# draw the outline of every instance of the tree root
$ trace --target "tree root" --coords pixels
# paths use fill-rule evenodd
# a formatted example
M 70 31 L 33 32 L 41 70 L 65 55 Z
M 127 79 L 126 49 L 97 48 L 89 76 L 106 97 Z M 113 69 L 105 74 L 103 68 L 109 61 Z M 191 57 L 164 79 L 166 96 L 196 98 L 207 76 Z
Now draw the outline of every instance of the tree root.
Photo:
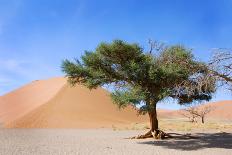
M 164 132 L 164 131 L 157 129 L 158 130 L 151 131 L 151 130 L 147 132 L 147 133 L 143 135 L 140 135 L 136 136 L 130 138 L 132 139 L 139 139 L 152 138 L 152 137 L 156 139 L 160 139 L 171 138 L 173 137 L 169 134 Z
M 151 130 L 149 131 L 145 134 L 144 135 L 140 135 L 132 137 L 130 138 L 133 139 L 142 139 L 149 138 L 153 137 Z

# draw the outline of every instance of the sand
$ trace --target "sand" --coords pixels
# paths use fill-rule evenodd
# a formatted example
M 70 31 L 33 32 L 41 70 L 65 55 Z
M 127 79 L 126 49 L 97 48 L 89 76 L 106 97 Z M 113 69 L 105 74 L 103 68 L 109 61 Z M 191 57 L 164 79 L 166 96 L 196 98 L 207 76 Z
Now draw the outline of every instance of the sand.
M 229 100 L 227 101 L 213 102 L 207 105 L 210 105 L 212 108 L 212 110 L 208 115 L 209 118 L 224 119 L 232 120 L 232 100 Z
M 5 123 L 5 126 L 11 128 L 101 128 L 106 127 L 111 128 L 116 125 L 118 126 L 123 125 L 127 125 L 131 123 L 138 123 L 142 122 L 147 121 L 148 117 L 146 116 L 142 116 L 138 117 L 136 110 L 131 107 L 126 108 L 121 110 L 113 103 L 108 92 L 102 88 L 99 88 L 91 91 L 84 86 L 80 85 L 73 87 L 65 83 L 63 86 L 54 97 L 52 97 L 49 101 L 34 109 L 25 115 L 15 120 Z
M 30 83 L 5 95 L 0 97 L 0 122 L 5 123 L 3 122 L 8 122 L 16 119 L 19 118 L 32 110 L 49 101 L 54 95 L 58 93 L 58 92 L 63 86 L 66 82 L 67 81 L 63 78 L 57 77 L 59 78 L 53 78 L 46 80 L 37 80 Z
M 125 138 L 145 133 L 146 132 L 141 130 L 135 131 L 125 130 L 121 131 L 108 129 L 134 123 L 140 123 L 149 121 L 147 116 L 137 117 L 135 109 L 129 107 L 120 111 L 112 102 L 108 92 L 101 88 L 91 91 L 81 85 L 74 87 L 70 87 L 66 82 L 66 78 L 50 78 L 52 79 L 35 81 L 3 96 L 0 97 L 0 122 L 4 123 L 5 127 L 12 128 L 35 128 L 33 129 L 0 129 L 0 155 L 10 155 L 14 154 L 21 155 L 35 155 L 39 154 L 48 155 L 58 154 L 56 155 L 89 154 L 97 154 L 101 155 L 108 154 L 123 154 L 127 155 L 134 154 L 170 155 L 189 154 L 189 155 L 196 154 L 208 154 L 217 155 L 232 154 L 232 133 L 219 133 L 216 131 L 209 131 L 201 133 L 193 133 L 198 139 L 183 139 L 177 133 L 177 138 L 162 141 L 151 139 L 137 140 L 125 139 Z M 232 101 L 223 101 L 210 104 L 214 107 L 214 111 L 209 116 L 213 118 L 231 119 Z M 175 117 L 179 115 L 177 111 L 164 110 L 158 109 L 158 117 L 164 118 L 167 117 Z M 37 129 L 39 128 L 48 128 L 46 129 Z
M 99 155 L 107 155 L 109 154 L 116 155 L 120 154 L 125 155 L 140 155 L 144 154 L 149 155 L 186 155 L 184 154 L 193 155 L 231 155 L 232 153 L 232 133 L 195 133 L 194 135 L 200 138 L 196 139 L 188 139 L 178 138 L 167 140 L 162 140 L 160 141 L 152 139 L 137 140 L 125 139 L 125 138 L 143 133 L 145 131 L 116 131 L 101 129 L 82 130 L 80 129 L 6 129 L 2 129 L 0 132 L 0 154 L 3 155 L 42 155 L 84 155 L 88 154 Z
M 232 120 L 232 100 L 224 100 L 226 101 L 211 102 L 201 105 L 199 105 L 199 108 L 201 108 L 205 106 L 210 106 L 212 110 L 206 116 L 206 117 L 211 119 L 226 120 Z M 160 117 L 163 118 L 180 118 L 184 116 L 180 114 L 184 112 L 183 111 L 177 110 L 161 110 L 160 113 Z
M 120 110 L 118 108 L 111 100 L 109 92 L 102 88 L 99 88 L 91 91 L 82 85 L 78 85 L 72 88 L 68 83 L 66 78 L 58 77 L 45 80 L 36 80 L 20 88 L 0 97 L 0 123 L 9 128 L 112 128 L 137 123 L 148 122 L 148 115 L 138 117 L 136 110 L 130 107 Z M 214 103 L 210 103 L 214 110 L 207 116 L 211 118 L 224 119 L 232 120 L 232 115 L 231 111 L 232 107 L 232 101 L 221 101 Z M 178 110 L 170 110 L 158 109 L 158 118 L 170 118 L 183 117 Z

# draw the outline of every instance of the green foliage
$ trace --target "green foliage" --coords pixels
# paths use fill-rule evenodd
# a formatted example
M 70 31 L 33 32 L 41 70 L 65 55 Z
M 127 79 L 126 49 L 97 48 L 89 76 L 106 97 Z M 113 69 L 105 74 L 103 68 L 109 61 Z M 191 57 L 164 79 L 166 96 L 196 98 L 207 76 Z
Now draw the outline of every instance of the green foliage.
M 112 93 L 111 94 L 112 100 L 113 98 L 114 103 L 118 104 L 119 108 L 123 108 L 125 107 L 129 104 L 131 104 L 135 106 L 140 104 L 141 101 L 144 100 L 145 96 L 140 90 L 138 90 L 131 88 L 133 89 L 127 90 L 120 90 L 122 91 L 116 90 Z
M 91 89 L 108 84 L 113 85 L 115 89 L 112 93 L 111 96 L 114 102 L 120 107 L 124 107 L 130 104 L 136 106 L 142 102 L 146 104 L 137 110 L 142 113 L 152 111 L 156 106 L 157 102 L 169 97 L 177 99 L 180 104 L 186 104 L 191 102 L 211 99 L 211 95 L 215 90 L 215 82 L 214 78 L 208 76 L 208 71 L 207 67 L 204 63 L 196 61 L 190 50 L 178 45 L 174 46 L 167 46 L 155 55 L 149 53 L 145 53 L 141 47 L 137 44 L 130 44 L 120 40 L 116 40 L 111 43 L 102 43 L 92 52 L 88 51 L 81 57 L 82 61 L 78 61 L 72 62 L 68 60 L 63 61 L 62 68 L 68 78 L 70 83 L 74 85 L 77 83 L 83 84 Z

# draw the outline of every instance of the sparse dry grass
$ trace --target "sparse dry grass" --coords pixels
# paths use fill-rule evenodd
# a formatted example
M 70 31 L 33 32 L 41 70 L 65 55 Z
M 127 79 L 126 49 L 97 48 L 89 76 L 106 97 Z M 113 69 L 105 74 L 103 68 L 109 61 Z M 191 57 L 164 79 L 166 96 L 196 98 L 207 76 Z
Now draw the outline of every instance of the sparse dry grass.
M 161 129 L 168 132 L 173 131 L 182 131 L 186 132 L 195 131 L 232 131 L 232 121 L 213 120 L 209 120 L 204 123 L 206 124 L 202 124 L 201 122 L 196 123 L 192 123 L 187 120 L 188 119 L 180 118 L 177 118 L 173 119 L 160 119 L 159 121 L 159 125 L 160 129 Z M 149 123 L 136 123 L 132 124 L 127 125 L 129 126 L 120 127 L 116 126 L 112 126 L 113 130 L 144 130 L 149 129 Z
M 160 120 L 160 128 L 167 131 L 202 131 L 213 130 L 224 131 L 231 130 L 232 132 L 232 121 L 230 122 L 215 120 L 210 120 L 203 124 L 201 122 L 193 123 L 192 123 L 185 119 L 164 119 Z

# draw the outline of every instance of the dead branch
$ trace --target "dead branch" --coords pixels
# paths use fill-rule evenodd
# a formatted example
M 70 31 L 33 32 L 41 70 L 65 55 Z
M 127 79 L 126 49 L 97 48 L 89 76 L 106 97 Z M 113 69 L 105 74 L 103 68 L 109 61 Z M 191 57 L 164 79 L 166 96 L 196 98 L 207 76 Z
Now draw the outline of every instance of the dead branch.
M 214 51 L 213 56 L 209 63 L 208 62 L 209 69 L 211 73 L 211 75 L 216 77 L 219 82 L 220 80 L 220 86 L 226 85 L 229 90 L 232 90 L 232 49 L 216 49 L 218 50 Z

